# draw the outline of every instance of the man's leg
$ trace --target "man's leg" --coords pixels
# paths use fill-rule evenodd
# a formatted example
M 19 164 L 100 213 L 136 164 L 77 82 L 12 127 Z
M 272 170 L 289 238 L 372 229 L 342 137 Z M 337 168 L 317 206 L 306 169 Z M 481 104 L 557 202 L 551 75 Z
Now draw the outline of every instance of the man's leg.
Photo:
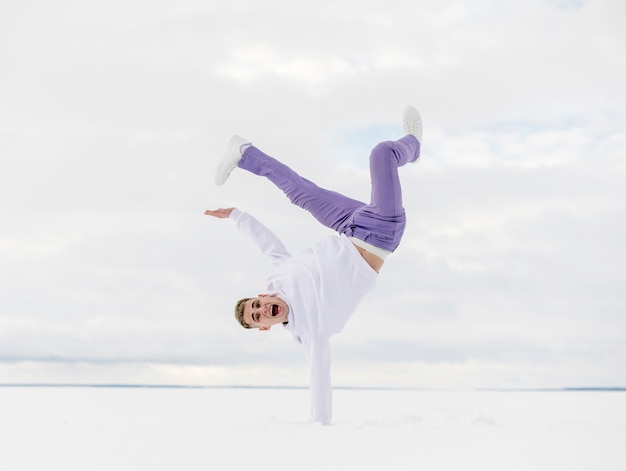
M 414 136 L 407 135 L 397 141 L 389 141 L 378 144 L 372 151 L 370 157 L 371 201 L 368 206 L 369 210 L 382 216 L 398 216 L 404 213 L 401 188 L 398 172 L 398 168 L 416 160 L 419 155 L 420 144 Z
M 344 196 L 336 192 L 323 189 L 319 187 L 312 182 L 302 177 L 285 165 L 264 153 L 254 146 L 248 146 L 238 163 L 238 167 L 260 176 L 266 177 L 285 193 L 292 203 L 310 212 L 320 223 L 334 230 L 341 232 L 347 221 L 357 208 L 364 207 L 365 203 Z
M 357 210 L 351 220 L 350 229 L 345 233 L 388 251 L 394 251 L 399 244 L 403 234 L 406 222 L 402 199 L 402 192 L 397 168 L 417 159 L 420 151 L 420 142 L 412 135 L 407 135 L 399 140 L 383 142 L 377 145 L 372 151 L 370 156 L 371 200 L 369 204 Z

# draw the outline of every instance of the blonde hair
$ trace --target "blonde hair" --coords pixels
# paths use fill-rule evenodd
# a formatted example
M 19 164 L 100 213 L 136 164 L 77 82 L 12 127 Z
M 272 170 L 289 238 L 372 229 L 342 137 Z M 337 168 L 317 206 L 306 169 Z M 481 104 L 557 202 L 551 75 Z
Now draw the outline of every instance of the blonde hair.
M 235 317 L 241 326 L 249 330 L 251 327 L 244 319 L 244 308 L 246 302 L 254 298 L 243 298 L 238 300 L 235 306 Z

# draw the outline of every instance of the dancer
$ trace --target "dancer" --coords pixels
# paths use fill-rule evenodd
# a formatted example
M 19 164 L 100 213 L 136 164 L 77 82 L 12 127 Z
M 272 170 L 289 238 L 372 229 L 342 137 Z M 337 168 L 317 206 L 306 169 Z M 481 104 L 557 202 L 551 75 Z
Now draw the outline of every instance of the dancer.
M 404 138 L 378 143 L 370 153 L 371 199 L 368 204 L 319 187 L 237 135 L 231 138 L 226 154 L 217 169 L 215 179 L 217 185 L 223 185 L 236 167 L 267 178 L 283 191 L 292 203 L 308 211 L 321 223 L 337 232 L 293 257 L 275 235 L 252 216 L 235 208 L 223 208 L 205 211 L 206 215 L 233 220 L 239 230 L 252 238 L 271 263 L 264 294 L 239 300 L 235 307 L 235 317 L 243 327 L 265 330 L 280 324 L 293 335 L 294 339 L 305 347 L 308 362 L 311 398 L 311 415 L 314 422 L 330 426 L 332 419 L 332 388 L 330 374 L 330 338 L 341 331 L 364 296 L 373 288 L 386 257 L 399 246 L 406 224 L 398 168 L 419 158 L 422 135 L 422 120 L 417 110 L 410 105 L 403 111 Z

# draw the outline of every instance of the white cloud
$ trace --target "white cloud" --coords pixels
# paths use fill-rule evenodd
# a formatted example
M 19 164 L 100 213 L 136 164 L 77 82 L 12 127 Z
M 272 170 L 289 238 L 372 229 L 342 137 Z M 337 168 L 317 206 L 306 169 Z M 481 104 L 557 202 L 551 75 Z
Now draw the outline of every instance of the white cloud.
M 6 41 L 0 43 L 0 135 L 2 223 L 0 238 L 0 359 L 4 359 L 1 381 L 87 381 L 144 378 L 146 382 L 288 382 L 303 356 L 287 335 L 242 333 L 231 317 L 233 300 L 262 290 L 265 263 L 228 222 L 204 219 L 205 206 L 239 205 L 267 222 L 294 252 L 328 234 L 267 182 L 237 171 L 225 187 L 212 187 L 212 170 L 231 133 L 240 133 L 314 181 L 358 198 L 368 198 L 366 152 L 380 139 L 394 138 L 400 132 L 399 113 L 409 101 L 419 106 L 426 121 L 422 162 L 401 170 L 409 222 L 405 243 L 388 262 L 378 284 L 337 342 L 339 380 L 430 385 L 624 385 L 624 377 L 623 352 L 625 198 L 624 65 L 623 5 L 616 1 L 564 2 L 482 2 L 471 5 L 452 0 L 433 5 L 426 2 L 326 2 L 302 7 L 290 3 L 209 5 L 204 2 L 110 2 L 105 5 L 35 3 L 3 5 L 0 20 Z

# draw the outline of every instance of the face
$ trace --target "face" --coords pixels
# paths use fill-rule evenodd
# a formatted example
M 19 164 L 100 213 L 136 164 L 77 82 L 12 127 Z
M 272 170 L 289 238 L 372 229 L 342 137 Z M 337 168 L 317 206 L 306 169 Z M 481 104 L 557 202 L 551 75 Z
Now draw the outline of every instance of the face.
M 269 330 L 272 325 L 281 324 L 287 322 L 288 318 L 289 309 L 287 305 L 281 298 L 267 295 L 268 294 L 260 294 L 259 297 L 249 300 L 244 304 L 243 320 L 253 328 L 257 328 L 260 330 Z

